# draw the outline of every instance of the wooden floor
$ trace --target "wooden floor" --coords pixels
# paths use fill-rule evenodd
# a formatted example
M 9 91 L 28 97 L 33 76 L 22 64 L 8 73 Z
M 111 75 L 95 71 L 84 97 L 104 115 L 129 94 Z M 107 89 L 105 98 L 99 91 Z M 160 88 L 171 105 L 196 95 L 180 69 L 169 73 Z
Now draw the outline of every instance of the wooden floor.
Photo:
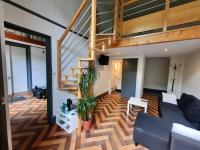
M 47 101 L 45 100 L 37 100 L 33 98 L 29 98 L 25 101 L 22 101 L 16 102 L 10 105 L 11 124 L 13 149 L 16 150 L 66 150 L 70 147 L 69 146 L 71 140 L 71 136 L 66 133 L 66 132 L 56 125 L 48 125 L 47 120 Z
M 16 102 L 10 106 L 11 122 L 13 141 L 13 149 L 16 150 L 69 150 L 67 149 L 73 150 L 144 150 L 147 149 L 139 145 L 136 147 L 133 141 L 133 129 L 136 117 L 138 112 L 143 110 L 140 108 L 133 108 L 131 111 L 129 116 L 127 117 L 126 113 L 127 105 L 127 100 L 121 98 L 119 94 L 115 93 L 111 95 L 105 95 L 100 98 L 99 102 L 94 114 L 94 119 L 91 131 L 87 132 L 82 132 L 81 136 L 77 136 L 76 131 L 71 135 L 69 135 L 64 131 L 56 125 L 47 125 L 46 104 L 46 100 L 42 100 L 30 99 L 30 98 L 26 101 Z M 145 95 L 144 94 L 144 98 L 149 100 L 148 113 L 156 116 L 158 115 L 157 106 L 157 99 L 155 96 Z

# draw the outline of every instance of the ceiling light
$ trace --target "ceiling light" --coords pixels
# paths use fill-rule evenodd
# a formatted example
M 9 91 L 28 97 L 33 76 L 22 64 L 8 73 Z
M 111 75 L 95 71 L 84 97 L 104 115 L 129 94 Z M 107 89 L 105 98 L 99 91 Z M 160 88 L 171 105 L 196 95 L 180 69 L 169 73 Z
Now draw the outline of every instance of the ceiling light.
M 166 52 L 169 50 L 166 48 L 165 51 Z

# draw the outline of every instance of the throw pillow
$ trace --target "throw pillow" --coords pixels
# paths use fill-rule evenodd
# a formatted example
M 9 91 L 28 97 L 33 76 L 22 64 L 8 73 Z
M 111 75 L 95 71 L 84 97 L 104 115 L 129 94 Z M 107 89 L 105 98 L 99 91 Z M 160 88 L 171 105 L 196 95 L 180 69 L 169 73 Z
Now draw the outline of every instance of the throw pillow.
M 193 122 L 200 123 L 200 100 L 198 100 L 198 99 L 194 97 L 194 99 L 183 111 L 184 116 L 188 121 Z
M 193 101 L 194 97 L 191 95 L 189 95 L 185 93 L 183 93 L 180 100 L 177 100 L 178 106 L 182 111 Z
M 177 105 L 177 99 L 175 94 L 162 93 L 163 97 L 163 102 L 164 102 L 172 104 Z

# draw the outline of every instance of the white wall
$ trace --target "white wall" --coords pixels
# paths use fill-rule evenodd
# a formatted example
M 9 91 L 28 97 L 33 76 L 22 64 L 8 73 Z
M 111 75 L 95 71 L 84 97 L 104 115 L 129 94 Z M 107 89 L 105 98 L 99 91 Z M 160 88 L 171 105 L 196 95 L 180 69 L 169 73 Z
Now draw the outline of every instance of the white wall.
M 185 59 L 184 72 L 183 77 L 182 92 L 183 92 L 194 95 L 195 96 L 199 98 L 200 98 L 200 50 L 199 50 L 195 52 L 186 56 Z
M 146 58 L 145 74 L 144 83 L 144 88 L 160 90 L 167 90 L 167 86 L 168 80 L 169 71 L 170 59 L 168 58 L 164 58 L 164 57 L 162 58 Z
M 79 7 L 82 0 L 12 0 L 12 1 L 25 7 L 44 16 L 53 20 L 63 25 L 67 26 L 71 20 L 74 15 L 75 12 L 78 8 Z
M 61 36 L 64 31 L 64 29 L 46 21 L 26 12 L 4 2 L 4 20 L 20 26 L 49 35 L 52 39 L 51 38 L 52 50 L 52 64 L 53 86 L 53 103 L 54 109 L 53 107 L 54 116 L 56 113 L 56 108 L 58 108 L 60 103 L 70 97 L 71 98 L 77 98 L 72 94 L 71 94 L 66 91 L 61 91 L 57 89 L 57 52 L 56 54 L 57 48 L 57 41 Z M 73 17 L 74 12 L 75 12 L 79 5 L 80 1 L 68 0 L 60 2 L 61 1 L 49 0 L 36 0 L 32 1 L 22 0 L 16 0 L 16 2 L 18 2 L 22 5 L 31 9 L 32 10 L 36 10 L 42 15 L 48 16 L 49 18 L 53 18 L 60 22 L 60 23 L 64 23 L 68 24 L 69 20 Z M 87 49 L 88 48 L 84 48 L 82 54 L 81 52 L 81 57 L 86 55 Z M 77 65 L 77 61 L 72 61 L 71 64 Z M 69 13 L 62 13 L 64 12 L 68 11 L 67 12 Z M 67 16 L 63 17 L 63 14 Z M 56 5 L 59 4 L 59 6 Z M 70 68 L 66 69 L 67 70 Z
M 102 66 L 103 65 L 98 65 L 98 58 L 96 61 L 96 66 L 98 70 L 100 75 L 98 79 L 95 83 L 94 88 L 94 95 L 96 96 L 104 93 L 109 91 L 111 87 L 111 78 L 112 74 L 111 67 L 111 60 L 110 60 L 108 65 Z
M 42 87 L 46 87 L 46 50 L 41 48 L 33 47 L 31 47 L 31 57 L 32 73 L 32 87 L 34 88 L 35 86 Z

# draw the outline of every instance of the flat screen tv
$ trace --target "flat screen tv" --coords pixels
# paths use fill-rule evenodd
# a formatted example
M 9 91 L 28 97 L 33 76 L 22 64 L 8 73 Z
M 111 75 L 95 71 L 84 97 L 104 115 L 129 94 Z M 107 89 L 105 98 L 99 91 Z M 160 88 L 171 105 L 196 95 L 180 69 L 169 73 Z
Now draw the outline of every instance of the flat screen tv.
M 109 63 L 109 56 L 104 55 L 100 55 L 99 60 L 99 65 L 108 65 Z

